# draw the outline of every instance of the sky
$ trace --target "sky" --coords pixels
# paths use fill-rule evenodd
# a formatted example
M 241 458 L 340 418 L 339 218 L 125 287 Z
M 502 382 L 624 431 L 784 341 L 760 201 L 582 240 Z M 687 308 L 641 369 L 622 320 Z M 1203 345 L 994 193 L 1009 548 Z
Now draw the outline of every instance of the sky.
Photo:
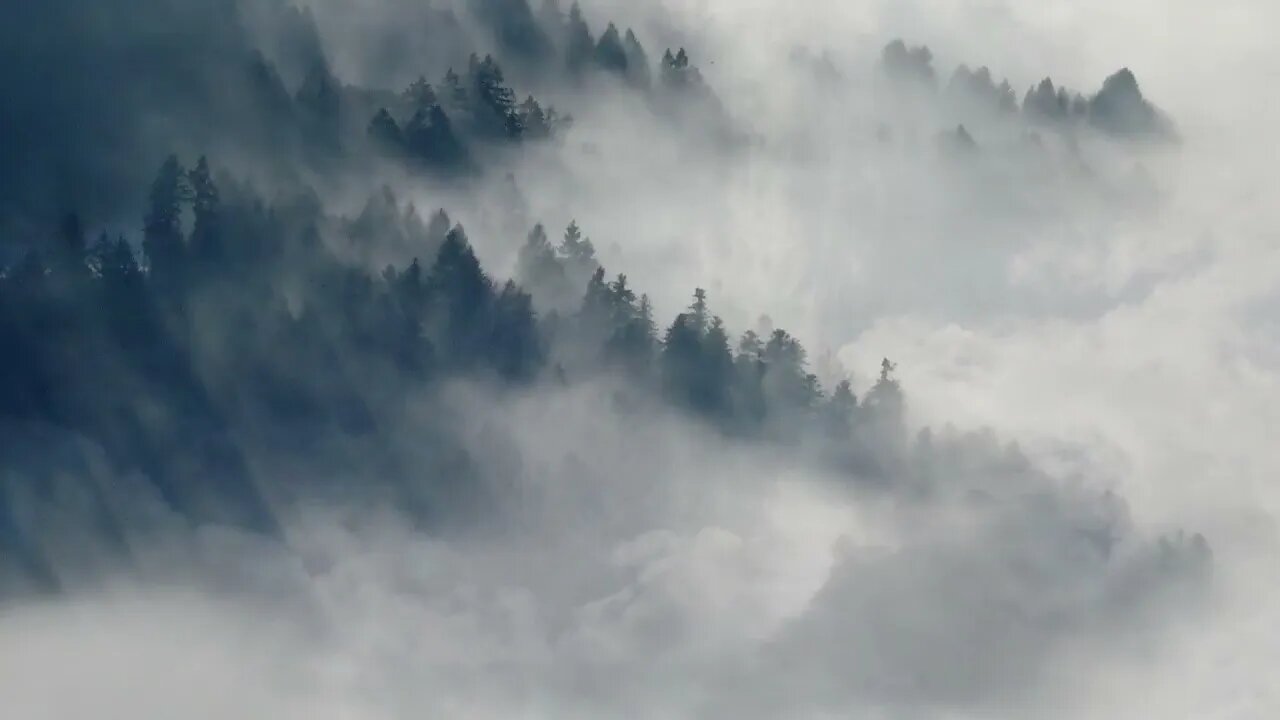
M 1063 1 L 600 0 L 583 3 L 589 19 L 615 17 L 642 35 L 686 44 L 731 117 L 753 130 L 747 146 L 727 152 L 639 113 L 622 94 L 582 108 L 572 136 L 555 158 L 532 157 L 514 170 L 532 217 L 557 228 L 576 217 L 612 272 L 626 272 L 668 318 L 701 286 L 732 328 L 778 325 L 793 330 L 828 377 L 850 372 L 859 395 L 872 384 L 883 356 L 897 362 L 913 428 L 929 427 L 962 449 L 937 472 L 956 489 L 929 503 L 898 502 L 758 448 L 730 442 L 668 412 L 632 417 L 610 410 L 607 382 L 498 402 L 483 388 L 459 386 L 449 400 L 468 413 L 470 446 L 508 474 L 521 502 L 503 527 L 461 538 L 426 537 L 380 509 L 303 508 L 290 515 L 285 548 L 223 527 L 175 531 L 174 547 L 142 549 L 137 572 L 66 598 L 0 610 L 0 698 L 30 720 L 85 716 L 228 718 L 817 718 L 1090 720 L 1133 716 L 1255 720 L 1280 713 L 1280 527 L 1280 455 L 1272 438 L 1280 423 L 1280 210 L 1277 206 L 1280 108 L 1270 91 L 1280 72 L 1273 36 L 1280 7 L 1263 0 Z M 941 79 L 961 62 L 1007 77 L 1019 96 L 1044 76 L 1089 94 L 1122 66 L 1178 125 L 1177 146 L 1139 147 L 1089 138 L 1079 150 L 1090 174 L 1029 173 L 1003 128 L 971 126 L 984 158 L 961 168 L 937 160 L 929 142 L 954 119 L 898 103 L 877 82 L 879 48 L 895 36 L 930 47 Z M 1146 555 L 1162 535 L 1201 532 L 1213 547 L 1213 579 L 1193 603 L 1155 581 Z M 369 71 L 341 3 L 316 2 L 320 31 L 350 76 Z M 1123 536 L 1115 563 L 1099 564 L 1082 554 L 1081 528 L 1098 525 Z M 511 268 L 518 242 L 471 231 L 485 264 Z M 840 79 L 818 78 L 794 57 L 797 47 L 828 56 Z M 487 227 L 482 199 L 457 198 L 463 223 Z M 439 190 L 401 189 L 423 207 L 441 204 Z M 373 15 L 394 23 L 399 4 L 367 0 Z M 902 130 L 886 148 L 875 136 L 884 122 Z M 1137 193 L 1134 177 L 1149 178 L 1154 194 Z

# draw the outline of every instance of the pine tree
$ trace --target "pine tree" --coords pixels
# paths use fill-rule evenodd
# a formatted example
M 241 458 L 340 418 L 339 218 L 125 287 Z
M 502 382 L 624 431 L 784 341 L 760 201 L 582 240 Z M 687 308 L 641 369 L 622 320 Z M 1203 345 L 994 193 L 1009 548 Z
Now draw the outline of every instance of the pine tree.
M 700 337 L 706 333 L 709 327 L 710 318 L 707 301 L 707 295 L 705 290 L 701 288 L 696 288 L 694 294 L 694 300 L 689 309 L 690 321 L 694 330 Z
M 440 248 L 430 277 L 429 294 L 436 315 L 433 323 L 443 351 L 448 353 L 448 360 L 456 366 L 460 366 L 477 357 L 489 335 L 487 325 L 493 293 L 491 281 L 483 271 L 461 224 L 449 232 Z
M 697 379 L 701 356 L 701 339 L 688 314 L 679 314 L 666 332 L 662 344 L 661 367 L 661 378 L 664 391 L 669 399 L 684 407 L 695 407 L 694 387 Z
M 565 232 L 561 245 L 558 249 L 558 253 L 564 260 L 570 279 L 576 283 L 583 282 L 600 267 L 596 259 L 594 246 L 589 238 L 584 238 L 576 221 L 571 221 Z
M 438 104 L 439 100 L 432 86 L 423 75 L 411 83 L 402 94 L 401 99 L 405 106 L 411 114 L 421 110 L 429 108 L 433 105 Z
M 450 67 L 447 71 L 441 83 L 441 105 L 453 113 L 468 113 L 470 104 L 467 90 L 462 81 L 461 77 Z
M 376 148 L 386 153 L 394 155 L 403 151 L 403 137 L 401 129 L 396 121 L 386 108 L 381 108 L 370 122 L 366 133 Z
M 864 406 L 875 418 L 895 426 L 902 422 L 904 407 L 904 400 L 900 385 L 894 376 L 896 365 L 887 359 L 882 360 L 879 378 L 864 400 Z
M 523 137 L 533 140 L 548 139 L 552 134 L 552 128 L 547 116 L 537 101 L 531 95 L 520 105 L 519 112 L 520 121 L 523 129 Z
M 512 281 L 507 281 L 495 302 L 493 329 L 490 344 L 490 359 L 498 373 L 506 379 L 516 381 L 531 379 L 541 365 L 543 358 L 531 296 L 523 291 Z
M 185 172 L 176 155 L 171 155 L 164 162 L 150 188 L 149 207 L 144 220 L 144 233 L 143 248 L 152 274 L 162 292 L 171 293 L 180 288 L 183 281 L 186 252 L 181 223 L 182 206 L 190 197 L 190 190 Z
M 341 87 L 324 60 L 320 59 L 312 65 L 296 96 L 296 104 L 301 110 L 304 123 L 304 133 L 308 141 L 316 148 L 331 151 L 338 149 L 341 141 Z
M 595 47 L 594 56 L 596 65 L 605 70 L 626 76 L 628 69 L 628 57 L 617 28 L 613 23 L 609 23 L 606 30 L 601 36 Z
M 472 105 L 473 118 L 477 131 L 491 137 L 503 137 L 517 139 L 521 136 L 523 128 L 520 116 L 517 111 L 514 91 L 504 85 L 504 76 L 498 64 L 492 57 L 487 55 L 481 61 L 473 54 L 470 65 L 470 85 L 474 101 Z
M 529 233 L 519 253 L 517 261 L 517 275 L 522 285 L 545 299 L 553 306 L 558 306 L 567 290 L 565 270 L 549 241 L 543 225 L 539 223 Z
M 707 412 L 715 414 L 729 413 L 730 408 L 730 397 L 734 368 L 733 359 L 729 346 L 729 338 L 721 318 L 714 316 L 702 341 L 699 384 L 700 403 Z
M 403 132 L 403 145 L 410 156 L 437 168 L 455 169 L 464 165 L 466 161 L 466 151 L 455 133 L 450 119 L 439 105 L 434 105 L 424 111 L 420 109 L 406 125 Z
M 221 200 L 206 157 L 201 156 L 196 166 L 187 176 L 191 193 L 194 223 L 191 235 L 191 250 L 193 258 L 199 263 L 204 264 L 221 262 L 225 260 L 219 228 Z
M 584 18 L 579 4 L 575 1 L 569 12 L 566 30 L 566 66 L 571 76 L 581 78 L 587 69 L 594 55 L 595 44 L 588 26 Z
M 651 72 L 647 55 L 634 32 L 629 28 L 625 34 L 624 45 L 627 79 L 638 88 L 647 89 L 651 83 Z
M 844 441 L 848 440 L 853 428 L 854 417 L 858 406 L 856 397 L 853 393 L 851 383 L 846 379 L 838 383 L 826 405 L 826 427 L 829 437 L 839 441 Z

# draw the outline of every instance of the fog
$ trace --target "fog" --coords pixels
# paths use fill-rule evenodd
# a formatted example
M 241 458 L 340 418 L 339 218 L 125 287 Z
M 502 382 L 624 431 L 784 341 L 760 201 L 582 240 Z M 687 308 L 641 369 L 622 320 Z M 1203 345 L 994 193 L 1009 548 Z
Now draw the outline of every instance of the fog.
M 278 533 L 184 516 L 141 474 L 112 464 L 92 437 L 4 418 L 0 540 L 35 548 L 57 577 L 59 591 L 0 599 L 0 699 L 13 717 L 380 718 L 1039 718 L 1065 720 L 1121 717 L 1270 718 L 1280 709 L 1272 668 L 1280 664 L 1280 459 L 1271 436 L 1280 423 L 1280 254 L 1275 247 L 1279 107 L 1267 99 L 1280 65 L 1271 34 L 1280 10 L 1261 0 L 1043 4 L 977 0 L 783 3 L 770 0 L 595 0 L 582 9 L 597 36 L 607 20 L 634 29 L 654 63 L 666 47 L 686 47 L 716 100 L 673 111 L 600 77 L 572 85 L 504 60 L 513 82 L 574 115 L 574 126 L 556 143 L 483 157 L 494 168 L 467 182 L 422 178 L 384 161 L 301 171 L 332 211 L 353 216 L 384 183 L 424 213 L 442 206 L 465 225 L 481 262 L 497 277 L 517 277 L 524 232 L 543 221 L 554 238 L 573 219 L 593 241 L 602 266 L 651 296 L 660 329 L 702 288 L 735 333 L 786 327 L 809 348 L 809 366 L 829 391 L 846 374 L 865 403 L 888 356 L 906 395 L 904 419 L 868 430 L 870 465 L 843 466 L 820 442 L 776 443 L 726 434 L 605 372 L 508 390 L 465 376 L 426 390 L 387 384 L 405 405 L 370 441 L 323 437 L 324 452 L 289 454 L 247 429 L 229 433 L 258 479 Z M 489 50 L 485 24 L 458 2 L 462 35 L 413 39 L 422 2 L 311 3 L 333 71 L 346 82 L 391 89 Z M 947 92 L 959 64 L 1008 80 L 1018 101 L 1044 77 L 1091 98 L 1123 66 L 1176 130 L 1176 138 L 1123 137 L 1088 126 L 1070 133 L 989 112 Z M 881 51 L 894 38 L 931 49 L 935 90 L 887 79 Z M 466 495 L 454 517 L 417 518 L 392 485 L 431 499 Z M 435 434 L 444 425 L 480 489 L 457 490 Z M 272 186 L 251 150 L 226 152 L 226 167 Z M 408 260 L 414 249 L 377 247 L 364 258 L 375 268 Z M 106 204 L 94 225 L 125 230 L 132 208 Z

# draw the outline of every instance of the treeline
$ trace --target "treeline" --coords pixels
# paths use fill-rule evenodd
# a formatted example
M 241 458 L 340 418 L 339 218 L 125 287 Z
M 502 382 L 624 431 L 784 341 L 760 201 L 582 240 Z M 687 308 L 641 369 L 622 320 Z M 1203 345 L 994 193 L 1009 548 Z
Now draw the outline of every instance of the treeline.
M 609 95 L 595 91 L 609 82 L 642 95 L 655 112 L 677 112 L 715 106 L 714 97 L 684 52 L 673 48 L 658 60 L 645 51 L 635 33 L 609 24 L 597 37 L 576 4 L 565 13 L 553 2 L 534 13 L 525 0 L 476 0 L 462 6 L 474 17 L 428 6 L 396 8 L 404 22 L 374 43 L 387 49 L 378 71 L 359 79 L 341 77 L 313 13 L 286 0 L 102 0 L 91 7 L 71 0 L 51 0 L 17 8 L 0 28 L 0 91 L 8 111 L 0 114 L 0 131 L 9 146 L 0 156 L 0 227 L 48 222 L 73 202 L 95 216 L 113 216 L 132 206 L 153 165 L 174 149 L 212 150 L 237 160 L 244 173 L 289 182 L 308 172 L 327 176 L 345 168 L 368 171 L 360 161 L 383 152 L 416 168 L 449 174 L 490 167 L 473 157 L 491 145 L 505 147 L 557 137 L 569 127 L 568 117 L 537 98 L 553 94 L 583 105 Z M 419 67 L 424 79 L 401 89 L 404 66 Z
M 961 63 L 941 90 L 942 96 L 963 110 L 981 113 L 991 117 L 1021 117 L 1032 125 L 1065 129 L 1085 125 L 1117 138 L 1171 139 L 1175 134 L 1171 121 L 1144 97 L 1135 75 L 1127 68 L 1122 68 L 1105 79 L 1099 91 L 1090 96 L 1057 85 L 1048 77 L 1026 91 L 1020 104 L 1016 92 L 1007 79 L 996 82 L 990 69 L 985 66 L 973 69 Z M 929 93 L 939 92 L 939 76 L 933 65 L 934 53 L 926 46 L 909 46 L 898 38 L 886 45 L 881 52 L 881 68 L 886 77 L 897 83 L 922 89 Z
M 541 226 L 533 228 L 519 258 L 519 281 L 495 279 L 481 267 L 464 230 L 441 211 L 425 222 L 385 190 L 362 216 L 350 221 L 328 215 L 314 195 L 304 192 L 268 205 L 249 187 L 213 174 L 203 157 L 192 170 L 170 157 L 151 184 L 139 253 L 127 238 L 101 235 L 92 243 L 74 214 L 49 239 L 0 273 L 0 419 L 62 428 L 99 444 L 118 469 L 144 473 L 173 507 L 194 516 L 209 512 L 259 526 L 269 522 L 243 449 L 249 443 L 269 453 L 308 453 L 340 436 L 371 441 L 394 426 L 408 399 L 430 397 L 431 388 L 448 379 L 469 378 L 511 388 L 613 375 L 637 404 L 656 396 L 732 435 L 819 446 L 834 460 L 874 473 L 878 460 L 869 447 L 899 441 L 876 433 L 900 425 L 902 395 L 887 360 L 875 388 L 859 403 L 846 381 L 827 393 L 808 369 L 805 349 L 783 329 L 762 338 L 749 331 L 734 341 L 700 289 L 687 310 L 661 328 L 646 297 L 631 288 L 624 274 L 609 280 L 576 223 L 554 247 Z M 396 236 L 423 251 L 419 259 L 375 273 L 343 259 L 332 243 L 365 243 Z M 449 451 L 447 431 L 433 439 L 448 462 L 437 471 L 463 483 L 469 471 Z
M 361 123 L 376 152 L 406 161 L 413 167 L 449 172 L 476 171 L 482 166 L 472 158 L 478 145 L 559 139 L 572 126 L 572 117 L 526 93 L 522 101 L 495 54 L 471 52 L 462 73 L 450 65 L 434 85 L 422 74 L 398 94 L 379 89 L 346 86 L 332 73 L 311 14 L 300 10 L 284 26 L 292 28 L 290 47 L 307 49 L 291 53 L 311 57 L 305 80 L 295 94 L 293 106 L 309 146 L 335 153 L 361 146 L 356 130 Z M 612 22 L 598 38 L 594 36 L 577 2 L 565 14 L 554 0 L 546 3 L 536 17 L 524 0 L 486 0 L 472 8 L 479 18 L 493 27 L 500 54 L 514 63 L 529 82 L 545 87 L 579 86 L 592 78 L 615 79 L 651 100 L 655 109 L 719 109 L 716 99 L 683 48 L 665 51 L 655 70 L 635 33 L 629 27 L 623 35 Z M 264 95 L 280 98 L 271 104 L 285 108 L 287 93 L 271 64 L 260 58 L 255 74 L 267 87 Z
M 542 104 L 531 94 L 521 101 L 494 56 L 471 54 L 464 77 L 450 67 L 435 86 L 422 75 L 392 101 L 377 110 L 366 132 L 380 151 L 424 166 L 455 170 L 470 166 L 466 138 L 487 141 L 546 140 L 562 136 L 572 125 L 572 117 Z M 658 64 L 656 86 L 648 55 L 630 27 L 623 36 L 613 22 L 595 39 L 578 3 L 574 2 L 566 15 L 553 0 L 544 5 L 536 23 L 524 0 L 481 4 L 482 17 L 498 23 L 497 36 L 510 54 L 533 56 L 544 73 L 553 56 L 558 60 L 561 75 L 577 85 L 593 76 L 613 78 L 653 99 L 659 107 L 691 103 L 694 109 L 721 111 L 712 93 L 684 48 L 665 51 Z

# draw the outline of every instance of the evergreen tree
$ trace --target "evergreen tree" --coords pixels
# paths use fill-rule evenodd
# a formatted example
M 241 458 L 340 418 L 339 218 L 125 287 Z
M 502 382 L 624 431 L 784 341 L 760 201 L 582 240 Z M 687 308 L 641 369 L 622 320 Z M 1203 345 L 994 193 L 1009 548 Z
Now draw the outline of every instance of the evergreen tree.
M 627 78 L 635 86 L 644 89 L 649 88 L 651 81 L 649 60 L 647 55 L 634 32 L 630 28 L 625 32 L 624 44 Z
M 584 238 L 576 221 L 571 221 L 565 232 L 562 242 L 558 249 L 558 253 L 564 261 L 570 280 L 579 283 L 583 282 L 599 268 L 599 264 L 596 259 L 594 246 L 589 238 Z
M 520 124 L 523 129 L 523 137 L 533 140 L 548 139 L 552 134 L 552 128 L 547 115 L 536 100 L 531 95 L 520 105 L 518 113 L 520 120 Z
M 133 251 L 126 239 L 120 236 L 113 241 L 104 232 L 93 248 L 94 263 L 101 286 L 101 307 L 108 329 L 122 346 L 128 348 L 140 347 L 147 340 L 149 315 L 145 279 L 139 267 Z
M 517 276 L 523 286 L 532 290 L 535 297 L 543 299 L 545 307 L 562 307 L 569 293 L 565 269 L 555 252 L 549 241 L 543 225 L 539 223 L 530 232 L 518 255 L 517 264 Z
M 517 140 L 521 135 L 523 128 L 520 116 L 517 111 L 514 91 L 504 85 L 504 76 L 498 64 L 492 57 L 487 55 L 481 61 L 473 54 L 471 58 L 470 69 L 473 121 L 478 132 L 491 137 L 504 137 Z
M 713 317 L 702 342 L 699 387 L 700 403 L 710 414 L 727 415 L 730 410 L 730 395 L 734 377 L 734 365 L 727 332 L 720 317 Z
M 828 435 L 837 441 L 847 441 L 853 430 L 854 417 L 857 410 L 857 400 L 852 390 L 851 383 L 846 379 L 837 384 L 826 404 L 826 427 Z
M 457 114 L 469 112 L 470 102 L 467 89 L 464 85 L 460 76 L 450 67 L 447 71 L 441 83 L 441 105 L 453 113 Z
M 896 427 L 903 421 L 904 401 L 900 385 L 893 374 L 897 366 L 886 358 L 882 361 L 880 374 L 875 384 L 864 399 L 864 406 L 873 417 L 883 422 Z
M 936 78 L 935 71 L 932 65 L 933 55 L 930 49 L 925 46 L 908 48 L 901 39 L 895 39 L 882 50 L 881 66 L 886 75 L 893 80 L 917 83 L 929 87 L 934 85 Z
M 574 2 L 569 12 L 566 30 L 565 50 L 566 66 L 571 76 L 581 78 L 588 68 L 594 56 L 595 44 L 578 2 Z
M 523 291 L 513 281 L 508 281 L 496 299 L 490 349 L 490 356 L 495 368 L 503 378 L 515 381 L 531 379 L 541 365 L 543 357 L 531 296 Z
M 341 87 L 324 60 L 320 59 L 312 65 L 296 96 L 296 105 L 301 110 L 304 127 L 304 135 L 313 148 L 329 151 L 337 150 L 340 146 L 341 134 Z
M 201 156 L 196 166 L 188 175 L 194 219 L 190 245 L 193 258 L 200 264 L 211 270 L 210 264 L 219 263 L 225 260 L 220 231 L 220 208 L 221 202 L 218 190 L 212 176 L 206 157 Z
M 1068 109 L 1067 105 L 1050 78 L 1044 78 L 1036 87 L 1029 90 L 1023 102 L 1023 113 L 1031 120 L 1041 122 L 1057 122 L 1066 119 Z
M 427 109 L 439 103 L 439 99 L 431 85 L 424 76 L 420 76 L 411 83 L 402 94 L 401 99 L 410 114 L 415 113 L 420 110 Z
M 401 128 L 386 108 L 381 108 L 370 122 L 367 133 L 374 146 L 380 150 L 394 155 L 403 151 L 403 138 Z
M 701 288 L 696 288 L 694 294 L 694 300 L 689 309 L 690 320 L 694 329 L 700 337 L 706 333 L 709 327 L 710 319 L 706 291 Z
M 616 362 L 620 362 L 632 375 L 642 379 L 646 379 L 653 364 L 656 345 L 656 328 L 654 323 L 651 303 L 647 295 L 643 295 L 632 313 L 615 332 L 606 349 L 607 355 Z
M 628 71 L 628 56 L 617 28 L 613 23 L 609 23 L 606 30 L 601 36 L 595 47 L 594 56 L 596 65 L 607 71 L 626 76 Z
M 158 288 L 167 293 L 175 291 L 182 286 L 186 252 L 181 223 L 182 206 L 190 198 L 190 190 L 185 172 L 176 155 L 171 155 L 164 162 L 150 187 L 149 208 L 144 220 L 144 232 L 143 249 Z
M 440 346 L 453 367 L 462 367 L 479 356 L 489 336 L 487 325 L 493 293 L 491 281 L 483 271 L 461 225 L 457 225 L 447 235 L 439 251 L 431 273 L 429 290 L 433 310 L 436 314 L 433 323 Z
M 694 390 L 701 361 L 701 339 L 688 314 L 679 314 L 666 332 L 662 342 L 661 377 L 664 392 L 670 400 L 682 406 L 696 409 L 696 402 Z
M 661 63 L 660 74 L 661 83 L 667 90 L 693 97 L 707 97 L 710 93 L 699 70 L 691 64 L 688 54 L 684 48 L 680 48 L 674 56 L 669 49 L 664 53 Z
M 528 64 L 538 64 L 550 54 L 551 42 L 539 25 L 527 0 L 475 0 L 472 4 L 476 13 L 492 30 L 505 55 L 518 58 Z
M 403 132 L 404 146 L 410 157 L 415 158 L 431 166 L 447 169 L 458 169 L 466 163 L 466 151 L 454 131 L 453 126 L 441 106 L 434 105 L 425 111 L 419 110 L 406 125 Z
M 782 329 L 776 329 L 763 348 L 762 358 L 765 366 L 764 389 L 771 410 L 775 408 L 785 414 L 810 408 L 818 398 L 820 394 L 815 377 L 806 371 L 806 352 L 799 342 Z

